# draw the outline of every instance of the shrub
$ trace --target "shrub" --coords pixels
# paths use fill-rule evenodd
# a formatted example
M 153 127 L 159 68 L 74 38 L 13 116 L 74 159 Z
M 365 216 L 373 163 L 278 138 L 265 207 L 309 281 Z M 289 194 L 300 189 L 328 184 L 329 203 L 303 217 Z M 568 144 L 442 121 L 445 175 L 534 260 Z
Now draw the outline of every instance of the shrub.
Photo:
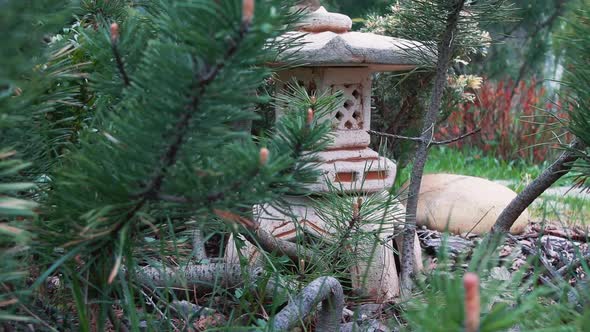
M 538 82 L 534 79 L 529 82 L 521 81 L 516 86 L 512 80 L 496 82 L 486 81 L 478 92 L 474 103 L 463 103 L 459 105 L 459 109 L 451 114 L 436 134 L 436 139 L 441 140 L 460 135 L 481 127 L 481 132 L 454 143 L 451 145 L 458 148 L 477 148 L 504 160 L 511 160 L 522 159 L 532 162 L 541 162 L 555 156 L 558 152 L 559 142 L 571 140 L 571 134 L 565 133 L 563 123 L 567 121 L 567 114 L 561 102 L 548 101 L 546 90 L 539 86 Z

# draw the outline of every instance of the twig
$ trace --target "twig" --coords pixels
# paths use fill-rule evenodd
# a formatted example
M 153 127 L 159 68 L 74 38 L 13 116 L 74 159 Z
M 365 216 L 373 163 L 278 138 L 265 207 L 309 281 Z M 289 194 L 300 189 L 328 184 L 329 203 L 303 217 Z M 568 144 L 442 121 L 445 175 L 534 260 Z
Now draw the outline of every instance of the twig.
M 307 286 L 294 298 L 290 301 L 288 305 L 284 308 L 272 319 L 271 331 L 287 331 L 293 328 L 314 310 L 321 300 L 321 308 L 318 314 L 318 319 L 316 325 L 316 331 L 320 332 L 335 331 L 339 331 L 339 324 L 344 306 L 344 297 L 342 287 L 336 278 L 330 277 L 320 277 L 313 281 Z
M 427 141 L 428 145 L 443 145 L 450 144 L 475 134 L 481 131 L 481 128 L 476 128 L 476 129 L 451 139 L 440 141 Z M 399 135 L 391 134 L 369 130 L 368 133 L 372 135 L 383 137 L 388 137 L 398 139 L 408 140 L 416 142 L 424 142 L 423 137 L 411 137 Z
M 315 256 L 312 251 L 296 244 L 276 237 L 272 234 L 264 229 L 260 228 L 258 224 L 251 220 L 228 211 L 214 210 L 215 214 L 222 219 L 244 226 L 247 231 L 240 232 L 246 239 L 255 246 L 263 249 L 268 252 L 276 252 L 285 255 L 295 262 L 298 262 L 303 259 L 308 262 L 316 262 Z
M 175 127 L 175 135 L 171 143 L 160 157 L 161 165 L 156 168 L 151 180 L 145 190 L 136 196 L 139 200 L 120 222 L 112 229 L 111 234 L 119 231 L 127 222 L 133 218 L 136 214 L 149 200 L 159 198 L 162 185 L 169 168 L 175 164 L 177 155 L 189 130 L 189 125 L 193 115 L 197 113 L 202 97 L 205 93 L 207 87 L 217 76 L 224 67 L 227 60 L 234 56 L 249 29 L 249 21 L 244 21 L 240 26 L 237 37 L 231 41 L 231 45 L 227 50 L 222 59 L 203 73 L 202 72 L 196 73 L 197 79 L 193 89 L 194 94 L 191 99 L 191 101 L 186 107 L 186 112 L 183 113 Z
M 121 76 L 123 79 L 125 86 L 129 86 L 130 82 L 129 78 L 126 72 L 122 58 L 118 49 L 119 35 L 119 28 L 117 23 L 113 23 L 110 28 L 111 32 L 111 46 L 116 63 Z
M 563 276 L 566 271 L 574 270 L 581 266 L 582 266 L 583 262 L 585 262 L 590 265 L 590 253 L 586 255 L 581 257 L 573 261 L 557 270 L 557 273 L 562 276 Z
M 338 261 L 340 254 L 345 247 L 346 242 L 355 227 L 362 222 L 360 211 L 362 204 L 362 199 L 357 197 L 357 202 L 353 203 L 353 207 L 352 216 L 345 230 L 338 243 L 334 248 L 337 248 L 333 251 L 336 253 L 336 258 L 333 260 Z
M 178 331 L 179 330 L 170 320 L 159 308 L 155 302 L 153 301 L 152 297 L 147 294 L 142 290 L 141 291 L 142 295 L 144 296 L 149 305 L 150 305 L 159 313 L 162 318 L 163 319 L 167 321 L 173 329 L 174 331 Z

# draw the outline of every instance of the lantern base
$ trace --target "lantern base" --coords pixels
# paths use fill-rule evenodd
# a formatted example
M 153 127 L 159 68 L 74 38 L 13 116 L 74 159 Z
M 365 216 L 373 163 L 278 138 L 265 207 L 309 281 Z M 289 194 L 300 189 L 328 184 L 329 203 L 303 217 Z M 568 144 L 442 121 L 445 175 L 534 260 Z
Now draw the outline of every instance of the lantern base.
M 396 200 L 387 210 L 374 210 L 369 207 L 365 210 L 373 211 L 367 216 L 362 216 L 363 207 L 361 208 L 360 225 L 350 228 L 348 238 L 342 248 L 347 256 L 353 255 L 355 264 L 349 268 L 350 278 L 354 292 L 358 295 L 379 303 L 390 301 L 399 295 L 399 288 L 398 271 L 394 254 L 394 240 L 397 248 L 401 248 L 401 232 L 403 228 L 402 224 L 405 214 L 405 208 Z M 350 219 L 344 216 L 340 218 L 328 215 L 327 210 L 321 206 L 319 201 L 303 197 L 293 197 L 288 199 L 290 204 L 290 211 L 284 213 L 270 206 L 255 206 L 254 211 L 255 218 L 260 224 L 260 228 L 280 239 L 294 242 L 306 237 L 310 237 L 336 245 L 335 241 L 342 241 L 342 236 L 350 224 Z M 248 258 L 250 264 L 262 264 L 261 256 L 256 247 L 251 244 L 247 243 L 241 254 Z M 233 239 L 230 239 L 225 255 L 226 262 L 239 263 L 239 255 Z M 422 269 L 421 247 L 416 236 L 415 243 L 415 250 L 414 265 L 416 272 Z M 360 196 L 361 200 L 369 205 L 372 199 L 384 200 L 383 195 L 376 194 L 371 196 Z M 350 197 L 352 205 L 359 197 Z M 354 237 L 359 238 L 359 241 L 348 241 Z

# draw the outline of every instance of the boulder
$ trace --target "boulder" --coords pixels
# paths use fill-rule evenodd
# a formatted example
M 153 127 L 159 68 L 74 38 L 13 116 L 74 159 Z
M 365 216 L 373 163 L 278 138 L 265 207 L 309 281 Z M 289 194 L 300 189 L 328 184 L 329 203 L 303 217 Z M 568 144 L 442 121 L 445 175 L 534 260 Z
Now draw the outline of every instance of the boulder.
M 516 197 L 516 193 L 510 189 L 502 185 L 483 178 L 451 174 L 428 174 L 423 177 L 419 196 L 416 220 L 418 225 L 423 225 L 433 230 L 442 231 L 447 230 L 456 234 L 470 233 L 475 234 L 481 234 L 490 231 L 497 218 L 506 206 Z M 529 222 L 529 213 L 525 210 L 521 216 L 515 222 L 510 231 L 513 234 L 521 233 Z M 407 188 L 408 182 L 403 186 Z

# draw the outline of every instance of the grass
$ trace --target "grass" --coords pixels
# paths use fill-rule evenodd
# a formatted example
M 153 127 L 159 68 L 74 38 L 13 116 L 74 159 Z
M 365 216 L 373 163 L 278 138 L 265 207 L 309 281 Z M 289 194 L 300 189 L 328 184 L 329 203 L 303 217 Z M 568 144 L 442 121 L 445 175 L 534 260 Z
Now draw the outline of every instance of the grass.
M 433 147 L 429 153 L 428 160 L 425 167 L 425 174 L 436 173 L 447 173 L 467 175 L 485 178 L 492 180 L 509 180 L 516 183 L 527 182 L 536 177 L 549 165 L 548 161 L 540 165 L 535 165 L 521 160 L 511 161 L 507 161 L 501 160 L 490 155 L 486 155 L 482 152 L 477 150 L 460 150 L 447 147 Z M 407 167 L 398 174 L 399 183 L 405 183 L 409 178 L 409 174 L 411 167 Z M 560 180 L 565 186 L 567 181 Z
M 492 180 L 502 180 L 504 184 L 518 193 L 531 181 L 541 174 L 543 170 L 549 166 L 551 161 L 547 161 L 542 164 L 533 164 L 522 160 L 510 161 L 501 160 L 490 155 L 486 155 L 479 150 L 462 150 L 446 147 L 434 147 L 430 151 L 425 168 L 425 174 L 438 173 L 446 173 L 459 174 L 486 178 Z M 590 199 L 586 197 L 578 197 L 544 194 L 529 209 L 535 219 L 565 222 L 569 224 L 584 223 L 588 224 L 590 219 Z M 400 185 L 408 182 L 411 169 L 411 165 L 398 172 L 396 182 Z M 552 186 L 555 187 L 568 187 L 571 183 L 570 177 L 565 176 Z
M 561 196 L 553 195 L 543 195 L 529 208 L 534 219 L 553 221 L 570 225 L 589 224 L 590 218 L 590 198 Z

